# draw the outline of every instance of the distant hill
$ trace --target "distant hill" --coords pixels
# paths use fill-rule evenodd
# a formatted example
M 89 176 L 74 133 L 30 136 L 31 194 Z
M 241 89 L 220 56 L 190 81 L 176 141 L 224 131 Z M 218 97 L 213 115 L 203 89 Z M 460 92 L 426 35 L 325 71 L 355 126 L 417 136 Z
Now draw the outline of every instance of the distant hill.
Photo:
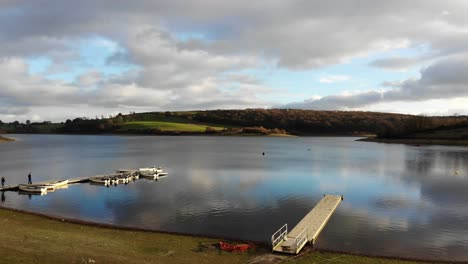
M 407 123 L 407 128 L 405 132 L 391 135 L 377 135 L 377 137 L 371 137 L 361 140 L 364 141 L 368 141 L 390 143 L 398 143 L 418 145 L 449 145 L 468 146 L 468 122 L 465 117 L 455 117 L 439 119 L 433 119 L 425 117 L 415 117 L 408 122 Z
M 273 134 L 316 135 L 353 135 L 374 134 L 381 138 L 399 138 L 424 136 L 430 134 L 435 137 L 446 137 L 453 132 L 462 137 L 466 135 L 459 131 L 468 123 L 468 116 L 446 117 L 431 117 L 373 112 L 345 111 L 323 111 L 288 109 L 246 109 L 244 110 L 225 110 L 158 112 L 120 114 L 107 118 L 77 118 L 59 123 L 44 122 L 22 124 L 18 122 L 6 123 L 0 123 L 0 130 L 9 133 L 62 133 L 85 134 L 150 134 L 173 135 L 198 134 L 221 134 L 226 135 L 249 134 L 262 135 Z M 452 131 L 440 132 L 445 128 Z

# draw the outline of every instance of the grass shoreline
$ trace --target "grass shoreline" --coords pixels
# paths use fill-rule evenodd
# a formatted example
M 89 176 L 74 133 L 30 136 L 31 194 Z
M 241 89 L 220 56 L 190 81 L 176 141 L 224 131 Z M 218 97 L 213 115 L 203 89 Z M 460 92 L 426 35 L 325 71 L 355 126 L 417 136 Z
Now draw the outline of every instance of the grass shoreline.
M 1 257 L 9 263 L 40 262 L 53 259 L 55 263 L 89 263 L 91 259 L 97 263 L 188 263 L 187 259 L 192 263 L 247 263 L 264 256 L 271 255 L 269 246 L 264 243 L 254 242 L 256 248 L 245 253 L 231 253 L 219 250 L 215 245 L 221 240 L 230 240 L 217 237 L 213 237 L 157 231 L 138 228 L 123 227 L 80 220 L 62 218 L 0 206 L 0 220 L 7 229 L 2 232 L 4 237 L 0 242 L 0 248 L 8 249 Z M 387 264 L 406 263 L 457 263 L 452 261 L 437 262 L 417 259 L 356 254 L 326 250 L 319 250 L 313 249 L 297 257 L 281 255 L 281 263 L 313 263 L 325 261 L 329 263 L 383 263 Z M 115 245 L 96 249 L 97 250 L 88 253 L 89 249 L 101 243 Z M 133 255 L 125 251 L 118 251 L 133 245 Z M 73 247 L 74 251 L 62 252 L 60 251 Z M 86 244 L 78 244 L 82 240 L 87 240 Z M 128 239 L 127 235 L 131 235 L 132 239 Z M 135 246 L 143 244 L 142 248 Z M 112 257 L 106 254 L 112 252 Z M 153 246 L 145 247 L 148 243 Z M 29 247 L 31 243 L 36 247 Z M 270 262 L 265 263 L 277 263 L 276 261 Z

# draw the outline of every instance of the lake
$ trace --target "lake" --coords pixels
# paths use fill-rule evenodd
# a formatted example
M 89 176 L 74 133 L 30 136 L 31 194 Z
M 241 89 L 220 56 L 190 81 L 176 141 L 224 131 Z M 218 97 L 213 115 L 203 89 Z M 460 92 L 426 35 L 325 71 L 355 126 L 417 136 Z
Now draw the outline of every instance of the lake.
M 27 183 L 27 173 L 32 172 L 33 181 L 69 178 L 109 173 L 121 168 L 134 168 L 161 165 L 170 175 L 158 181 L 140 179 L 130 184 L 107 187 L 85 183 L 72 185 L 44 196 L 30 196 L 7 191 L 2 196 L 2 206 L 49 214 L 54 216 L 156 230 L 269 242 L 271 234 L 285 223 L 292 227 L 320 200 L 323 194 L 343 194 L 344 199 L 316 242 L 317 248 L 357 253 L 430 259 L 468 260 L 468 148 L 443 146 L 416 146 L 360 142 L 351 137 L 214 137 L 115 136 L 28 135 L 8 135 L 15 138 L 17 142 L 0 144 L 0 175 L 6 176 L 6 184 Z

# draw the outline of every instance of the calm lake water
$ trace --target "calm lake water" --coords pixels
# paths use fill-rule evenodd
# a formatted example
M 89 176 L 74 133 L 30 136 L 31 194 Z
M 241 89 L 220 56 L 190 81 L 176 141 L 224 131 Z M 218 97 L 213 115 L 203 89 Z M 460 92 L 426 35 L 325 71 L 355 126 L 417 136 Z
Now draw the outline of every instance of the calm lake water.
M 6 176 L 8 184 L 27 182 L 27 175 L 31 170 L 33 181 L 78 177 L 112 172 L 120 168 L 136 168 L 162 164 L 170 175 L 158 181 L 141 179 L 129 184 L 109 188 L 88 184 L 76 184 L 43 196 L 20 195 L 16 192 L 7 192 L 2 195 L 2 206 L 16 208 L 58 216 L 125 226 L 268 242 L 272 233 L 285 223 L 292 227 L 319 201 L 323 194 L 342 194 L 345 198 L 318 239 L 315 247 L 357 253 L 437 259 L 468 260 L 468 148 L 439 146 L 411 146 L 356 142 L 356 138 L 304 137 L 294 138 L 246 137 L 92 136 L 42 135 L 13 135 L 17 142 L 0 144 L 0 175 Z

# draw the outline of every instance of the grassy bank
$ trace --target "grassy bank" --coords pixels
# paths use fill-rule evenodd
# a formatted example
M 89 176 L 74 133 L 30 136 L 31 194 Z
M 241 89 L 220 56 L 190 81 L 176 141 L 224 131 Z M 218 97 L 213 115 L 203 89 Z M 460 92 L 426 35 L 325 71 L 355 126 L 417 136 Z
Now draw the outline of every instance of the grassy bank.
M 396 259 L 380 258 L 362 256 L 345 254 L 326 252 L 320 252 L 316 251 L 314 252 L 305 254 L 297 258 L 287 259 L 281 262 L 283 264 L 313 264 L 324 263 L 341 264 L 345 263 L 368 264 L 418 264 L 430 263 L 435 264 L 435 262 L 408 261 Z
M 15 140 L 13 139 L 0 136 L 0 142 L 11 142 Z
M 135 130 L 146 129 L 157 129 L 163 131 L 167 131 L 190 132 L 205 132 L 208 126 L 199 124 L 181 123 L 172 122 L 152 121 L 137 121 L 133 122 L 128 122 L 123 124 L 121 128 L 122 130 L 129 129 Z M 216 126 L 211 128 L 215 130 L 221 130 L 225 128 L 225 127 Z
M 254 253 L 233 254 L 226 252 L 218 251 L 214 245 L 219 241 L 214 239 L 193 237 L 150 232 L 130 231 L 96 227 L 63 222 L 47 219 L 43 217 L 1 209 L 0 214 L 0 220 L 2 227 L 0 243 L 1 263 L 245 263 Z
M 398 144 L 419 145 L 438 145 L 459 146 L 468 146 L 468 140 L 443 139 L 383 139 L 370 137 L 368 138 L 359 139 L 358 141 L 374 142 L 381 143 L 394 143 Z
M 216 246 L 219 240 L 215 239 L 150 232 L 122 230 L 72 223 L 65 221 L 55 220 L 40 216 L 0 208 L 0 222 L 2 226 L 0 244 L 0 263 L 155 263 L 280 263 L 379 263 L 388 264 L 403 263 L 407 264 L 420 262 L 409 262 L 397 260 L 374 258 L 332 253 L 324 253 L 313 251 L 298 257 L 271 255 L 268 248 L 260 246 L 246 253 L 231 253 L 219 250 Z

